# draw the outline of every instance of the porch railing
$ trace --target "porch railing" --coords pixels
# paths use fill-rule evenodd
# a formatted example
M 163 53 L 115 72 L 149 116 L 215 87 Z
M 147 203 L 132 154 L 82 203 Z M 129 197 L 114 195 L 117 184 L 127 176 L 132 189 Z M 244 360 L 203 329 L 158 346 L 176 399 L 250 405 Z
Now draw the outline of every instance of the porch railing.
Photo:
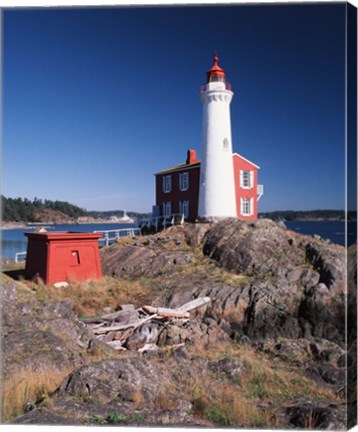
M 23 252 L 19 252 L 15 254 L 15 263 L 19 263 L 17 262 L 22 261 L 26 260 L 26 258 L 27 252 L 25 251 Z
M 104 230 L 92 231 L 95 233 L 102 233 L 102 237 L 98 239 L 99 243 L 104 242 L 105 246 L 107 246 L 112 242 L 118 241 L 117 240 L 117 239 L 125 237 L 133 238 L 137 236 L 141 236 L 141 228 L 123 228 L 125 229 L 108 230 Z

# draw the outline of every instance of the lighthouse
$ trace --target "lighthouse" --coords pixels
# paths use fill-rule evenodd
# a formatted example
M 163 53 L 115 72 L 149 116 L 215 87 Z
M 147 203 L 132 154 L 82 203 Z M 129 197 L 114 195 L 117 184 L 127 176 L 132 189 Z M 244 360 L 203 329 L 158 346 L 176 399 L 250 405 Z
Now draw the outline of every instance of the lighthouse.
M 202 146 L 200 175 L 198 215 L 201 220 L 213 221 L 229 217 L 237 217 L 234 177 L 233 157 L 231 131 L 230 106 L 233 95 L 230 84 L 226 82 L 225 72 L 218 64 L 218 57 L 215 52 L 213 66 L 207 73 L 207 82 L 202 86 L 200 97 L 203 104 L 202 133 Z
M 153 217 L 152 222 L 156 229 L 161 225 L 165 227 L 169 224 L 185 221 L 192 222 L 199 220 L 210 222 L 226 218 L 238 218 L 242 220 L 254 220 L 258 218 L 258 202 L 264 193 L 264 186 L 258 183 L 258 172 L 260 167 L 240 154 L 233 153 L 231 133 L 230 106 L 233 95 L 230 84 L 226 80 L 225 72 L 218 64 L 219 59 L 215 52 L 214 59 L 214 64 L 207 73 L 207 79 L 205 84 L 201 86 L 200 98 L 203 104 L 202 131 L 202 142 L 201 161 L 197 157 L 197 152 L 192 148 L 187 151 L 186 161 L 171 166 L 155 173 L 155 179 L 156 201 L 153 207 Z

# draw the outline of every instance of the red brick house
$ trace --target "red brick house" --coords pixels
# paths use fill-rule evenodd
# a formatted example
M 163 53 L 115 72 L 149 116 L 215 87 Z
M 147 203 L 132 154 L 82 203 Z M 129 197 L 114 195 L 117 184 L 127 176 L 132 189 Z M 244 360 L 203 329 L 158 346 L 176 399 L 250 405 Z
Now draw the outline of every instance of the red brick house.
M 156 173 L 156 204 L 153 209 L 153 217 L 166 217 L 169 221 L 174 215 L 183 216 L 186 221 L 194 221 L 198 219 L 199 186 L 200 186 L 200 162 L 197 158 L 197 154 L 195 150 L 188 150 L 186 162 L 166 169 Z M 257 219 L 258 209 L 258 201 L 263 193 L 263 186 L 258 184 L 258 166 L 236 153 L 232 155 L 233 161 L 235 188 L 236 209 L 238 218 L 248 220 Z

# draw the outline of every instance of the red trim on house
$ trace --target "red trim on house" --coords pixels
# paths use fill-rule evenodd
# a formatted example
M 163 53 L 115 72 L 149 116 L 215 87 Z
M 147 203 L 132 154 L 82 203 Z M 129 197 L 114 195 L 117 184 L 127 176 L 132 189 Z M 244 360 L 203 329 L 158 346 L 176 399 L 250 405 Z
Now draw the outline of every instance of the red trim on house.
M 257 166 L 235 153 L 233 156 L 235 188 L 236 200 L 237 217 L 240 219 L 249 220 L 257 219 L 258 212 L 257 197 L 258 171 Z M 253 171 L 253 183 L 251 188 L 247 189 L 241 187 L 240 182 L 240 171 Z M 241 214 L 241 199 L 246 198 L 253 201 L 253 211 L 251 215 L 247 216 Z

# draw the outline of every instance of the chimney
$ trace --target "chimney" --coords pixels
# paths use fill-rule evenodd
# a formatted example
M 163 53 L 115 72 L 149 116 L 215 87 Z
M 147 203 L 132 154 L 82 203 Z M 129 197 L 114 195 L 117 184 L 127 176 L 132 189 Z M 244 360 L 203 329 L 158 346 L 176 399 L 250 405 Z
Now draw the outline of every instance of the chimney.
M 187 157 L 186 164 L 192 164 L 196 162 L 198 162 L 197 155 L 197 151 L 195 150 L 189 149 L 187 153 Z

